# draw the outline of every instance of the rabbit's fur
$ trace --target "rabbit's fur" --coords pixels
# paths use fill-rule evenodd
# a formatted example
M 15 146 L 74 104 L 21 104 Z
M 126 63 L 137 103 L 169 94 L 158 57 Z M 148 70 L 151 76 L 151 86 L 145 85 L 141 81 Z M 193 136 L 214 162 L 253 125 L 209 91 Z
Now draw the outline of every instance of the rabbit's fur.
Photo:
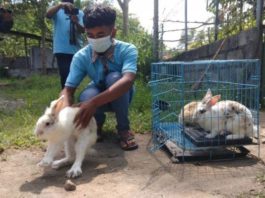
M 198 101 L 193 101 L 189 103 L 184 106 L 184 108 L 182 108 L 180 113 L 178 117 L 179 123 L 184 124 L 190 125 L 194 125 L 195 124 L 193 120 L 193 117 L 194 113 L 196 110 L 199 103 Z
M 87 151 L 93 151 L 92 146 L 96 143 L 97 135 L 97 127 L 96 122 L 93 117 L 87 127 L 82 129 L 76 128 L 73 121 L 76 115 L 79 110 L 79 107 L 66 107 L 59 111 L 60 107 L 58 107 L 62 104 L 63 96 L 62 96 L 56 100 L 51 102 L 50 107 L 47 108 L 44 114 L 38 120 L 36 124 L 34 133 L 39 139 L 48 141 L 48 147 L 44 157 L 39 163 L 38 165 L 43 167 L 46 166 L 50 166 L 56 169 L 69 163 L 73 163 L 72 167 L 67 172 L 67 177 L 72 178 L 80 176 L 82 172 L 81 168 L 83 160 Z M 63 146 L 64 144 L 65 157 L 61 159 L 53 161 L 55 157 Z
M 253 116 L 250 110 L 245 106 L 239 102 L 227 100 L 218 102 L 221 97 L 221 95 L 212 96 L 211 90 L 209 89 L 206 94 L 202 101 L 198 104 L 193 116 L 193 121 L 201 126 L 205 130 L 211 132 L 205 136 L 208 138 L 213 138 L 217 135 L 223 132 L 227 131 L 232 134 L 227 135 L 225 139 L 241 139 L 246 136 L 253 137 L 253 136 L 257 137 L 257 128 L 254 124 Z

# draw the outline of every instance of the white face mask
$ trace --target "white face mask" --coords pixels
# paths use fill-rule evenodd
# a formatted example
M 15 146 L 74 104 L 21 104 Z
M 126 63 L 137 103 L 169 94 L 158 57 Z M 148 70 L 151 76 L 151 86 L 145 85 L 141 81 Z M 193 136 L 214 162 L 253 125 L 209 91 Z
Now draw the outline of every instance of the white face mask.
M 89 44 L 91 44 L 93 50 L 99 53 L 102 53 L 106 51 L 112 44 L 111 36 L 110 35 L 105 37 L 95 39 L 89 38 L 88 39 Z

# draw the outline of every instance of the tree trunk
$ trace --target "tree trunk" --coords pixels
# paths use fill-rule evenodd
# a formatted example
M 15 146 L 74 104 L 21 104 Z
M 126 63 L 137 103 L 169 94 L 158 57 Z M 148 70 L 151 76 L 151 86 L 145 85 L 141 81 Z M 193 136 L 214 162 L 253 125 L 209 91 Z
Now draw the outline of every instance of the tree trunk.
M 42 68 L 42 72 L 43 74 L 47 74 L 47 70 L 46 55 L 46 49 L 45 51 L 46 47 L 45 39 L 46 35 L 46 29 L 44 26 L 43 29 L 41 31 L 41 38 L 42 36 L 41 41 L 41 58 Z
M 264 65 L 265 67 L 264 60 L 264 56 L 263 39 L 263 23 L 262 19 L 263 19 L 264 0 L 257 0 L 256 3 L 256 26 L 258 30 L 259 34 L 259 43 L 256 56 L 261 62 L 261 69 L 260 74 L 261 72 L 260 90 L 260 100 L 262 104 L 263 108 L 265 106 L 264 102 L 265 92 L 264 94 L 265 84 L 264 86 L 265 80 L 264 81 L 265 75 L 265 70 Z
M 129 19 L 128 21 L 129 15 L 129 1 L 131 0 L 123 0 L 125 1 L 118 0 L 118 2 L 122 10 L 123 16 L 123 35 L 126 36 L 128 35 L 129 31 Z
M 219 24 L 219 0 L 215 0 L 216 11 L 215 12 L 215 29 L 214 40 L 217 41 L 218 39 L 218 34 L 219 30 L 218 32 Z
M 159 60 L 159 44 L 158 40 L 159 38 L 159 31 L 158 27 L 159 15 L 158 11 L 159 9 L 159 4 L 158 6 L 159 1 L 158 0 L 154 0 L 154 11 L 153 28 L 153 56 L 156 62 L 157 61 Z
M 42 72 L 43 74 L 47 74 L 47 70 L 46 55 L 46 45 L 45 41 L 46 35 L 46 30 L 45 17 L 46 9 L 46 5 L 45 1 L 42 1 L 40 10 L 41 12 L 41 17 L 40 21 L 41 25 L 41 58 L 42 68 Z
M 188 11 L 187 5 L 188 7 L 187 2 L 187 0 L 185 0 L 185 15 L 184 13 L 185 17 L 184 15 L 185 21 L 185 51 L 189 50 L 188 49 L 188 27 L 187 22 L 188 18 L 187 20 L 188 15 L 187 11 Z
M 123 32 L 124 36 L 127 36 L 129 31 L 127 30 L 129 29 L 128 16 L 129 9 L 128 0 L 124 0 L 124 4 L 123 15 Z

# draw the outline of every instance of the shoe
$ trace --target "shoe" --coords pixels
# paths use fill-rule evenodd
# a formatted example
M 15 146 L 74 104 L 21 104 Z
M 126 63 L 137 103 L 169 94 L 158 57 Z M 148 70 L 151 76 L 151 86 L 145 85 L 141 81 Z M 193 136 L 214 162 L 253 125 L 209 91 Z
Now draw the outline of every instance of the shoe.
M 120 132 L 119 135 L 119 142 L 121 149 L 126 150 L 124 151 L 129 151 L 134 150 L 138 148 L 138 145 L 135 140 L 133 133 L 130 131 L 126 131 L 128 132 Z

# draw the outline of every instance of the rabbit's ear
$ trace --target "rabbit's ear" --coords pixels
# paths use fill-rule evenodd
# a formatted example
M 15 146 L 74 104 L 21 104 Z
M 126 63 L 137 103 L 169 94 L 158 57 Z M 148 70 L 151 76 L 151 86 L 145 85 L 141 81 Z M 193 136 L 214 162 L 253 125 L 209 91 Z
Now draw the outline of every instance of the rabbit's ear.
M 215 96 L 214 96 L 210 99 L 209 104 L 211 106 L 215 105 L 220 99 L 221 97 L 221 95 L 217 95 Z
M 64 101 L 64 96 L 63 94 L 60 98 L 52 102 L 50 107 L 53 115 L 57 116 L 60 111 L 63 107 Z
M 209 101 L 212 97 L 212 93 L 210 88 L 208 89 L 206 94 L 202 100 L 205 101 Z

